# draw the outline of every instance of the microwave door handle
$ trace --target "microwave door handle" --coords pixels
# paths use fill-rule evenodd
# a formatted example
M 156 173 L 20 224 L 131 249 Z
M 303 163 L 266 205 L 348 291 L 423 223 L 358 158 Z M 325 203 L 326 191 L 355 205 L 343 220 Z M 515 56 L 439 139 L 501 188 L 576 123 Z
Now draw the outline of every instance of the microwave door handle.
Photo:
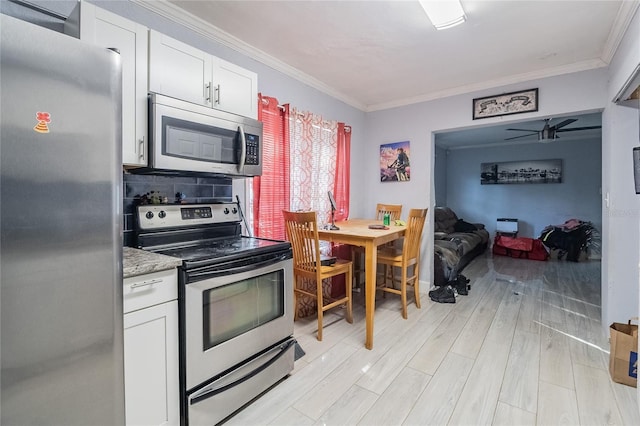
M 238 127 L 238 131 L 240 135 L 241 143 L 241 147 L 240 160 L 238 166 L 238 172 L 242 174 L 246 158 L 246 140 L 245 133 L 242 126 L 240 124 Z

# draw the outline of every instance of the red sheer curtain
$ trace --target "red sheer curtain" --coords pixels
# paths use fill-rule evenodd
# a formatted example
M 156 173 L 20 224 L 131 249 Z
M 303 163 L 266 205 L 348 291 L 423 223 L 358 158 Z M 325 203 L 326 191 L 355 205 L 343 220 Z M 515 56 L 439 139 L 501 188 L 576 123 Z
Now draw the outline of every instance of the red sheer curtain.
M 339 122 L 337 132 L 336 173 L 333 192 L 335 197 L 338 209 L 335 213 L 335 220 L 344 220 L 348 218 L 349 214 L 350 184 L 350 155 L 351 127 Z
M 348 218 L 349 212 L 350 164 L 350 153 L 351 127 L 344 124 L 338 121 L 336 135 L 336 164 L 335 179 L 333 183 L 333 193 L 336 200 L 337 208 L 335 215 L 335 220 L 343 220 Z M 331 297 L 338 297 L 344 294 L 346 290 L 344 275 L 338 276 L 332 278 L 331 287 Z M 344 259 L 351 258 L 351 247 L 347 245 L 331 243 L 331 254 Z
M 277 99 L 259 94 L 258 118 L 263 124 L 263 161 L 262 176 L 253 178 L 253 234 L 258 237 L 285 240 L 286 236 L 282 211 L 290 209 L 290 148 L 289 125 L 289 105 L 279 107 Z

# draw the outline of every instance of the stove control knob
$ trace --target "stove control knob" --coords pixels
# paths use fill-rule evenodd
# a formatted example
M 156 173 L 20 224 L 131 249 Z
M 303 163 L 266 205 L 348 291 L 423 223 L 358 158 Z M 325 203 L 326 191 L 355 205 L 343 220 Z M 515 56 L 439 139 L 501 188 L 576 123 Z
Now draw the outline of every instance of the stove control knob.
M 234 207 L 233 209 L 232 207 L 232 213 L 235 214 L 239 211 Z
M 161 218 L 161 219 L 166 217 L 166 212 L 164 211 L 160 211 L 158 214 L 159 218 Z
M 223 214 L 229 214 L 229 210 L 228 208 L 224 208 L 223 212 L 225 213 Z
M 149 211 L 148 211 L 145 216 L 146 216 L 147 219 L 152 219 L 154 216 L 153 212 Z

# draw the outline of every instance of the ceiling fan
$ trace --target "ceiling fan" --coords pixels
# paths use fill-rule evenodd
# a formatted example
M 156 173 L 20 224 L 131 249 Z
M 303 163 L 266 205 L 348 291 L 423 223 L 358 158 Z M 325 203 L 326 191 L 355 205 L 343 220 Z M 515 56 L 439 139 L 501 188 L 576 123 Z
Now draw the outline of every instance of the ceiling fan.
M 545 124 L 542 130 L 522 129 L 511 128 L 505 129 L 511 131 L 520 131 L 529 132 L 528 134 L 504 139 L 506 140 L 510 140 L 527 137 L 534 135 L 538 135 L 538 141 L 544 143 L 548 143 L 558 138 L 557 133 L 564 132 L 585 130 L 598 129 L 602 126 L 595 126 L 577 127 L 564 129 L 562 128 L 578 120 L 576 119 L 567 119 L 559 123 L 552 126 L 549 123 L 551 119 L 545 119 Z

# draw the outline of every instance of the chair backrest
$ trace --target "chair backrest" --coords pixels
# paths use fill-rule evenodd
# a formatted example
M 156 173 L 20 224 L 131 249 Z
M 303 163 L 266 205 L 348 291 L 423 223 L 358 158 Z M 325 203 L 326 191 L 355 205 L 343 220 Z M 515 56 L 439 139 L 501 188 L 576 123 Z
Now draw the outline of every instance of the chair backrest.
M 407 223 L 407 228 L 405 234 L 403 248 L 403 257 L 407 262 L 418 258 L 419 254 L 421 239 L 424 225 L 427 213 L 427 209 L 411 209 L 408 216 Z
M 391 220 L 399 220 L 401 216 L 402 205 L 384 204 L 378 203 L 376 209 L 376 220 L 383 220 L 384 214 L 389 214 Z
M 292 247 L 294 268 L 302 269 L 310 272 L 314 272 L 320 270 L 320 260 L 319 239 L 317 225 L 317 217 L 316 212 L 299 212 L 283 211 L 287 235 Z

